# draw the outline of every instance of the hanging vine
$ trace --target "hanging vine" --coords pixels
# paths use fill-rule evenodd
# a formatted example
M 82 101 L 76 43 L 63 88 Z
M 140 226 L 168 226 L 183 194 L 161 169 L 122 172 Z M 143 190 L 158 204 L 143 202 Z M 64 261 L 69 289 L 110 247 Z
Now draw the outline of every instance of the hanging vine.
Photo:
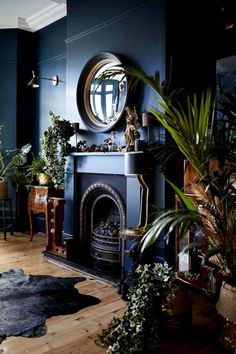
M 64 189 L 64 172 L 66 157 L 72 150 L 72 145 L 68 142 L 74 133 L 72 125 L 69 121 L 64 119 L 60 119 L 60 116 L 56 115 L 51 111 L 49 113 L 51 120 L 52 124 L 44 131 L 41 143 L 42 145 L 41 157 L 45 162 L 45 172 L 50 175 L 55 188 L 60 189 Z

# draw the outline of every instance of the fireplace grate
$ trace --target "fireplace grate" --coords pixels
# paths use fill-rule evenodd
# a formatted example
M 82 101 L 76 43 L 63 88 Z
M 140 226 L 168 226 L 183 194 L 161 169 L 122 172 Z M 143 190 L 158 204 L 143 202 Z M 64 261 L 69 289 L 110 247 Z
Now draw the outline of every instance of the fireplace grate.
M 96 266 L 100 267 L 102 263 L 103 266 L 114 267 L 120 264 L 120 241 L 119 237 L 120 227 L 120 223 L 117 221 L 100 221 L 95 227 L 92 235 L 90 253 L 95 262 Z

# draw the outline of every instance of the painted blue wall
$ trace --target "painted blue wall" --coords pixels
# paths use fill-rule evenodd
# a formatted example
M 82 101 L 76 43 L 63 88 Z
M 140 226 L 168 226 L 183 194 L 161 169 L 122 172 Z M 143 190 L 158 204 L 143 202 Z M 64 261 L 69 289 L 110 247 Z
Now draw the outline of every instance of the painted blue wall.
M 0 125 L 4 125 L 2 134 L 1 138 L 3 149 L 10 149 L 16 147 L 16 123 L 17 119 L 16 115 L 17 109 L 17 30 L 0 30 L 0 41 L 1 45 L 0 58 L 0 78 L 1 76 L 0 85 Z
M 25 72 L 26 74 L 26 67 L 28 67 L 31 62 L 31 54 L 27 52 L 29 47 L 33 48 L 31 40 L 32 38 L 32 34 L 27 32 L 13 29 L 0 30 L 0 41 L 1 45 L 0 58 L 0 75 L 1 79 L 0 84 L 0 125 L 3 125 L 3 130 L 0 138 L 2 142 L 3 153 L 5 149 L 13 149 L 31 141 L 32 137 L 31 122 L 32 122 L 31 99 L 30 92 L 27 92 Z M 13 211 L 15 208 L 15 191 L 9 182 L 9 196 L 14 198 L 13 205 Z
M 59 79 L 59 83 L 57 86 L 53 86 L 51 80 L 40 80 L 40 85 L 39 89 L 32 90 L 33 92 L 34 108 L 34 135 L 35 149 L 36 155 L 40 150 L 40 140 L 43 133 L 51 123 L 49 115 L 49 111 L 53 111 L 55 114 L 67 119 L 66 114 L 66 48 L 65 44 L 66 28 L 66 18 L 64 18 L 35 33 L 35 58 L 33 68 L 40 77 L 51 78 L 55 75 L 58 75 Z M 31 71 L 29 69 L 29 75 L 31 75 Z
M 126 1 L 112 1 L 105 0 L 99 1 L 99 7 L 97 2 L 92 0 L 80 1 L 69 0 L 67 3 L 68 10 L 67 23 L 67 37 L 66 41 L 67 49 L 67 94 L 66 98 L 67 108 L 67 115 L 73 121 L 79 121 L 82 129 L 86 129 L 80 117 L 77 106 L 76 99 L 76 90 L 79 77 L 84 66 L 90 59 L 100 52 L 111 52 L 127 59 L 138 65 L 148 73 L 152 74 L 159 68 L 163 79 L 165 76 L 165 8 L 163 0 L 152 0 L 142 1 L 138 0 Z M 100 144 L 108 134 L 87 134 L 83 131 L 80 136 L 84 135 L 89 142 Z M 137 98 L 135 104 L 140 111 L 146 111 L 149 100 L 150 94 L 146 91 L 144 98 Z M 119 129 L 123 134 L 124 125 Z

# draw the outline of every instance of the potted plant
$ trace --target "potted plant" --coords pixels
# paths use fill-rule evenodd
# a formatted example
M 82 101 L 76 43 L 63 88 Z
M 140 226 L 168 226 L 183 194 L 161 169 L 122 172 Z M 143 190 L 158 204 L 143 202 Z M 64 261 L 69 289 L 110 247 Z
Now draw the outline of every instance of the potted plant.
M 132 287 L 129 290 L 128 299 L 128 303 L 123 316 L 120 318 L 114 318 L 99 336 L 99 343 L 108 346 L 108 353 L 151 353 L 156 347 L 158 340 L 169 327 L 167 318 L 171 315 L 179 313 L 176 309 L 176 305 L 175 300 L 178 295 L 179 287 L 176 283 L 176 274 L 165 261 L 165 264 L 155 263 L 153 264 L 139 265 L 137 269 Z M 181 294 L 183 307 L 177 310 L 181 312 L 185 312 L 191 309 L 191 301 Z
M 31 148 L 31 144 L 27 144 L 23 146 L 19 149 L 15 149 L 7 150 L 3 151 L 1 140 L 0 142 L 0 199 L 4 199 L 7 198 L 8 192 L 8 179 L 14 175 L 19 167 L 24 165 L 27 161 L 27 156 Z M 2 131 L 3 126 L 0 126 L 0 134 Z
M 156 94 L 156 106 L 147 108 L 167 131 L 175 143 L 174 148 L 179 151 L 194 171 L 195 178 L 188 183 L 192 196 L 188 197 L 172 182 L 168 181 L 183 203 L 183 208 L 179 209 L 159 210 L 157 216 L 140 242 L 141 252 L 156 241 L 163 234 L 167 242 L 176 226 L 180 226 L 180 237 L 184 235 L 193 223 L 198 224 L 202 234 L 202 239 L 207 246 L 206 251 L 202 255 L 202 264 L 208 262 L 223 278 L 219 301 L 216 307 L 219 313 L 224 317 L 224 329 L 230 328 L 230 332 L 222 335 L 222 342 L 225 347 L 232 350 L 236 345 L 236 314 L 235 307 L 236 297 L 232 299 L 233 295 L 236 294 L 236 182 L 235 116 L 232 112 L 232 99 L 230 102 L 231 106 L 229 119 L 216 119 L 214 105 L 215 99 L 210 89 L 203 92 L 200 96 L 196 94 L 184 96 L 181 101 L 173 100 L 173 95 L 167 94 L 162 90 L 165 85 L 161 85 L 154 78 L 146 75 L 142 70 L 130 66 L 124 67 L 124 71 L 134 81 L 140 80 L 152 87 Z M 232 301 L 227 301 L 227 307 L 222 297 L 228 289 L 231 292 L 229 297 Z M 162 150 L 166 158 L 170 158 L 165 144 Z M 195 244 L 190 244 L 187 249 L 197 246 Z M 164 155 L 159 151 L 159 157 Z M 173 153 L 173 146 L 169 152 Z M 108 75 L 112 75 L 111 71 Z
M 49 115 L 50 115 L 52 124 L 44 131 L 41 144 L 42 151 L 41 152 L 41 157 L 45 164 L 44 170 L 51 178 L 53 184 L 56 189 L 64 189 L 64 170 L 66 158 L 68 154 L 72 151 L 72 147 L 69 141 L 72 136 L 73 136 L 74 132 L 72 125 L 69 121 L 64 119 L 60 119 L 60 116 L 56 115 L 50 110 Z
M 46 168 L 46 164 L 44 160 L 40 157 L 36 158 L 34 155 L 31 164 L 28 166 L 26 176 L 30 178 L 30 184 L 32 184 L 34 182 L 39 183 L 39 185 L 49 185 L 52 183 L 51 178 L 45 170 Z

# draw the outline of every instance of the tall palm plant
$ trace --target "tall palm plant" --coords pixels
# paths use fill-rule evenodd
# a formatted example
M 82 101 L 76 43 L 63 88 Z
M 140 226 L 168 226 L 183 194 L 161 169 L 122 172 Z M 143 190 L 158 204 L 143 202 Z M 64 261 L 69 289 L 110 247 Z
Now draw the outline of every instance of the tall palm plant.
M 207 239 L 208 249 L 204 257 L 211 260 L 215 267 L 219 269 L 226 275 L 236 280 L 236 192 L 235 185 L 236 167 L 234 145 L 230 143 L 235 140 L 235 130 L 229 129 L 236 124 L 222 125 L 215 121 L 214 96 L 209 88 L 198 97 L 196 93 L 191 96 L 185 95 L 185 104 L 176 102 L 176 92 L 169 92 L 170 85 L 168 81 L 164 81 L 161 85 L 158 75 L 149 76 L 143 71 L 132 66 L 118 67 L 128 76 L 131 87 L 135 86 L 139 80 L 152 87 L 156 95 L 156 105 L 147 108 L 169 133 L 181 153 L 195 171 L 196 179 L 190 183 L 192 198 L 188 198 L 179 188 L 169 181 L 174 190 L 179 196 L 183 203 L 183 208 L 178 210 L 174 209 L 159 211 L 140 243 L 142 251 L 158 239 L 163 233 L 167 240 L 176 226 L 180 225 L 180 236 L 184 234 L 192 223 L 197 223 L 202 231 L 202 239 Z M 112 68 L 106 75 L 113 75 L 117 68 Z M 215 137 L 224 137 L 222 145 Z M 165 156 L 169 155 L 165 150 Z

